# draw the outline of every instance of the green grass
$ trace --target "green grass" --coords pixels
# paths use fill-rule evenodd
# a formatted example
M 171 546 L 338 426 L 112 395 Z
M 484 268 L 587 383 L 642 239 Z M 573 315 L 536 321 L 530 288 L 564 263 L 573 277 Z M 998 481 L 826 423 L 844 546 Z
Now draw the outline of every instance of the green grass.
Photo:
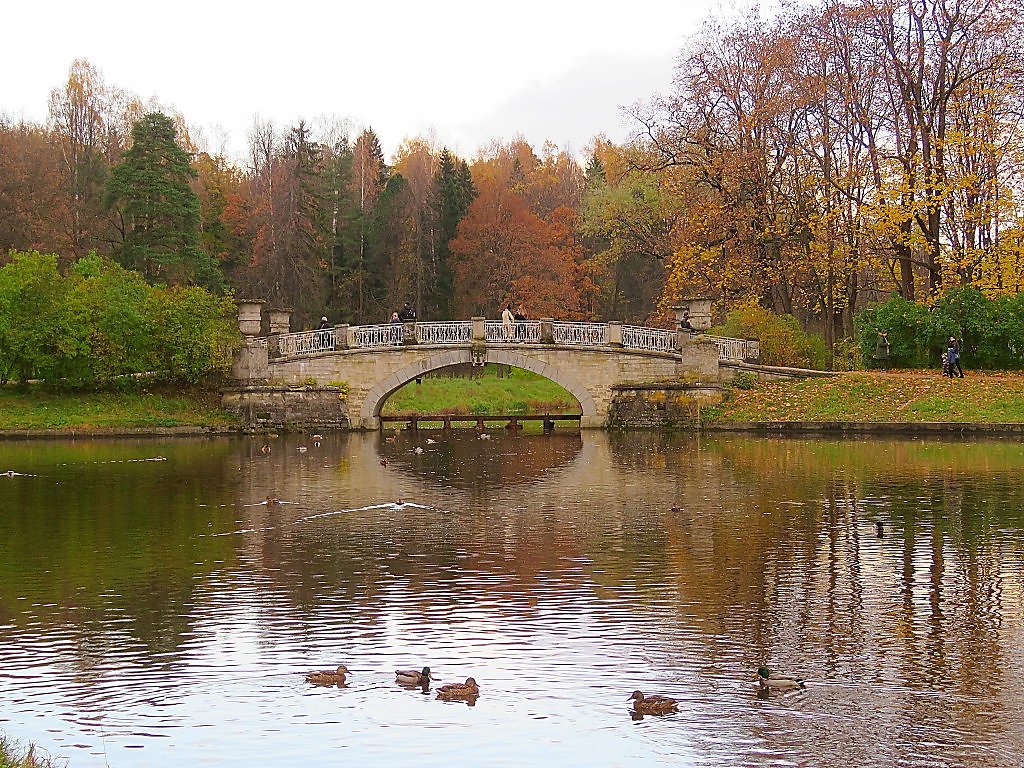
M 816 421 L 1010 423 L 1024 423 L 1024 373 L 971 373 L 964 379 L 947 379 L 934 372 L 907 372 L 849 373 L 830 378 L 765 383 L 746 390 L 732 389 L 726 402 L 704 412 L 705 420 L 713 422 L 775 421 Z
M 0 430 L 23 429 L 74 429 L 79 430 L 123 428 L 170 427 L 188 426 L 229 427 L 237 424 L 233 417 L 218 407 L 219 397 L 208 394 L 105 393 L 55 393 L 35 389 L 23 392 L 8 388 L 0 388 Z
M 515 415 L 554 413 L 580 413 L 580 406 L 574 397 L 562 387 L 543 377 L 528 371 L 512 368 L 511 375 L 499 377 L 497 367 L 488 365 L 481 376 L 471 378 L 426 376 L 421 379 L 421 383 L 410 382 L 391 395 L 382 408 L 383 415 L 434 414 L 466 415 L 470 414 Z
M 64 761 L 55 761 L 44 753 L 40 753 L 34 745 L 30 745 L 26 751 L 22 751 L 17 744 L 4 736 L 0 735 L 0 768 L 54 768 L 59 765 L 64 765 Z

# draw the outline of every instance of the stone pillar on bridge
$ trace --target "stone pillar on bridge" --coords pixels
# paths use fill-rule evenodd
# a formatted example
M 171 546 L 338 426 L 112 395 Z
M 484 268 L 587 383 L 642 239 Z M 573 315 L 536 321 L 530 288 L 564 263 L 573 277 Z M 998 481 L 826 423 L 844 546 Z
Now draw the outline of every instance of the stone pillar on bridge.
M 745 341 L 744 360 L 747 362 L 751 362 L 755 363 L 759 361 L 760 349 L 760 341 L 757 339 L 746 338 Z
M 280 308 L 278 309 L 273 309 L 269 311 L 269 333 L 273 335 L 290 333 L 290 319 L 292 311 L 291 308 Z
M 692 330 L 700 332 L 704 332 L 710 329 L 712 324 L 711 309 L 712 300 L 708 298 L 690 298 L 681 300 L 680 305 L 672 307 L 678 327 L 683 327 L 683 321 L 686 320 Z
M 405 322 L 403 325 L 403 345 L 413 345 L 417 344 L 415 328 L 415 322 Z
M 261 329 L 263 300 L 251 299 L 253 300 L 240 300 L 237 302 L 238 308 L 238 323 L 241 333 L 246 336 L 255 336 L 259 335 Z
M 334 327 L 334 333 L 335 349 L 344 349 L 349 347 L 349 324 L 336 324 Z
M 472 329 L 472 341 L 486 341 L 486 318 L 482 317 L 471 317 Z
M 608 345 L 621 348 L 623 345 L 622 334 L 622 327 L 623 323 L 620 321 L 609 321 L 607 324 L 608 338 L 607 336 Z
M 540 318 L 540 328 L 541 344 L 554 344 L 553 329 L 554 318 Z
M 261 329 L 262 306 L 265 302 L 261 300 L 244 300 L 238 302 L 239 311 L 238 328 L 244 336 L 243 345 L 235 354 L 232 367 L 233 376 L 240 384 L 251 384 L 266 380 L 269 375 L 268 347 L 266 339 L 257 337 Z

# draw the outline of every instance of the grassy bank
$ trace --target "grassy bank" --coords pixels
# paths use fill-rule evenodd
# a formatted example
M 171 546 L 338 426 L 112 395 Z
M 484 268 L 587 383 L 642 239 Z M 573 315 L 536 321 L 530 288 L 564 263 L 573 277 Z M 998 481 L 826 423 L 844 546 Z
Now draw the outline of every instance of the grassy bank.
M 218 408 L 219 397 L 211 394 L 99 393 L 54 393 L 34 389 L 24 392 L 9 388 L 0 388 L 0 430 L 43 429 L 62 429 L 87 431 L 117 428 L 150 428 L 192 426 L 228 428 L 236 424 L 234 417 Z
M 398 390 L 386 401 L 382 413 L 388 415 L 424 414 L 428 413 L 512 415 L 554 413 L 580 413 L 579 405 L 575 398 L 562 387 L 547 379 L 531 372 L 512 368 L 509 375 L 500 376 L 497 366 L 488 365 L 481 375 L 471 378 L 423 377 L 420 383 L 410 382 Z
M 56 762 L 46 754 L 40 752 L 31 744 L 27 750 L 21 750 L 18 744 L 0 734 L 0 768 L 52 768 L 58 765 L 64 765 L 64 761 Z
M 862 372 L 841 374 L 835 377 L 757 384 L 748 389 L 732 387 L 726 402 L 703 413 L 707 422 L 732 422 L 837 421 L 921 423 L 926 422 L 1024 423 L 1024 373 L 985 373 L 969 372 L 965 379 L 947 379 L 935 372 L 898 371 L 894 372 Z

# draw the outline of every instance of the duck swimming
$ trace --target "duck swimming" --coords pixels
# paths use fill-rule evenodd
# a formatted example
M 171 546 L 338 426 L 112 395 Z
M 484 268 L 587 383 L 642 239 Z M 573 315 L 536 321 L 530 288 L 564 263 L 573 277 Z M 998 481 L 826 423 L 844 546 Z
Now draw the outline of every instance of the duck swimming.
M 803 679 L 783 675 L 776 673 L 772 673 L 768 667 L 763 666 L 758 668 L 758 681 L 760 690 L 775 690 L 780 691 L 801 689 L 805 687 Z
M 444 700 L 461 700 L 479 697 L 479 687 L 474 678 L 468 677 L 465 683 L 454 683 L 441 686 L 438 690 L 438 694 L 437 698 Z
M 633 701 L 633 711 L 638 714 L 651 715 L 660 715 L 678 712 L 678 701 L 668 697 L 657 695 L 647 697 L 641 691 L 637 690 L 628 698 Z
M 267 506 L 273 506 L 278 505 L 282 502 L 276 497 L 272 496 L 267 496 L 265 502 Z
M 346 676 L 350 671 L 343 665 L 339 665 L 335 671 L 316 671 L 307 673 L 305 680 L 312 684 L 322 686 L 332 686 L 330 685 L 344 686 L 346 682 Z
M 410 686 L 417 685 L 429 685 L 431 678 L 430 667 L 424 667 L 422 671 L 410 670 L 397 670 L 395 673 L 397 682 L 401 684 Z

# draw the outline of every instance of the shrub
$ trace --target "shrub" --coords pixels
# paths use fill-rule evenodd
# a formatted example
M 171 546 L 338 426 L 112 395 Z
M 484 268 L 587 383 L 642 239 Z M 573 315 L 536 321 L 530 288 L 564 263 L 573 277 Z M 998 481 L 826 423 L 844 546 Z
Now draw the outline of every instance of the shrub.
M 52 387 L 129 386 L 139 373 L 152 373 L 155 378 L 171 382 L 193 384 L 210 375 L 227 371 L 240 336 L 233 318 L 235 310 L 233 300 L 196 287 L 158 288 L 147 285 L 140 275 L 92 253 L 72 265 L 64 275 L 59 272 L 57 255 L 12 252 L 11 261 L 0 269 L 0 381 L 42 378 Z
M 767 365 L 774 365 L 824 369 L 827 365 L 828 359 L 827 346 L 821 337 L 804 332 L 796 319 L 790 315 L 778 315 L 760 307 L 753 306 L 735 310 L 728 314 L 725 323 L 713 331 L 722 335 L 740 338 L 755 338 L 760 340 L 760 362 Z
M 897 297 L 863 311 L 857 317 L 858 340 L 865 360 L 872 360 L 879 331 L 887 331 L 891 347 L 890 364 L 899 367 L 937 367 L 942 351 L 947 347 L 949 336 L 955 336 L 962 342 L 961 353 L 966 364 L 977 368 L 1021 370 L 1024 366 L 1024 298 L 1021 294 L 999 296 L 991 300 L 973 285 L 951 288 L 931 306 Z

